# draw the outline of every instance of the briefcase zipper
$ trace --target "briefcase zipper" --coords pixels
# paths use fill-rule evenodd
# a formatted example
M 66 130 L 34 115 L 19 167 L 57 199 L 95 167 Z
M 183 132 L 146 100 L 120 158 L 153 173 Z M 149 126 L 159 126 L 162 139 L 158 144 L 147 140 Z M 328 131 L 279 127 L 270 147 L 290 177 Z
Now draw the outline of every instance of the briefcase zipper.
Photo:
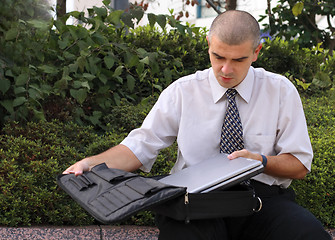
M 185 222 L 187 225 L 190 221 L 189 216 L 189 199 L 188 192 L 185 193 L 184 205 L 185 203 L 186 213 Z
M 185 197 L 185 205 L 189 204 L 188 192 L 186 192 Z

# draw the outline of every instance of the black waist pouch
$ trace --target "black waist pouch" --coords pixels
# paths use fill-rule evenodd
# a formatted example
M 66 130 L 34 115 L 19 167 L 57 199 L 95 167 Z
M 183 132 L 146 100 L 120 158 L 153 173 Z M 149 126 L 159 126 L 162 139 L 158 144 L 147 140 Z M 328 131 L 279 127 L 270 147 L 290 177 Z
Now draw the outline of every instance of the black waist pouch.
M 253 189 L 246 185 L 237 185 L 227 190 L 222 191 L 218 190 L 207 193 L 187 193 L 186 188 L 173 186 L 164 184 L 153 178 L 146 178 L 136 174 L 116 169 L 108 168 L 106 164 L 101 164 L 96 166 L 90 171 L 86 172 L 82 175 L 76 176 L 73 174 L 59 175 L 57 178 L 58 185 L 65 191 L 89 213 L 96 219 L 105 224 L 109 224 L 121 221 L 143 210 L 149 210 L 175 219 L 188 221 L 194 219 L 205 219 L 222 217 L 241 216 L 246 216 L 252 214 L 255 210 L 260 208 L 259 203 L 260 199 L 255 197 Z
M 217 190 L 206 193 L 187 193 L 184 195 L 163 203 L 150 209 L 159 214 L 167 216 L 176 220 L 183 220 L 188 223 L 191 220 L 205 219 L 227 217 L 233 217 L 248 216 L 261 209 L 261 200 L 257 197 L 255 195 L 253 188 L 248 185 L 242 184 L 238 184 L 226 190 Z

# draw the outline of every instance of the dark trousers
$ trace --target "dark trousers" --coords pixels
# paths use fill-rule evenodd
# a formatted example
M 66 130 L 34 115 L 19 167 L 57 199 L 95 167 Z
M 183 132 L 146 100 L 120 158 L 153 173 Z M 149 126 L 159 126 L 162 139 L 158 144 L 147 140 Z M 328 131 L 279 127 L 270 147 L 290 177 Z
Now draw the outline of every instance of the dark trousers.
M 293 190 L 289 189 L 285 189 L 275 186 L 269 186 L 255 181 L 251 181 L 256 193 L 262 200 L 263 206 L 261 211 L 250 216 L 244 217 L 226 218 L 202 220 L 192 220 L 187 224 L 183 221 L 177 221 L 161 215 L 156 215 L 156 223 L 160 231 L 159 240 L 210 240 L 214 239 L 227 240 L 317 240 L 331 240 L 330 236 L 324 229 L 321 223 L 309 211 L 295 203 L 295 194 Z

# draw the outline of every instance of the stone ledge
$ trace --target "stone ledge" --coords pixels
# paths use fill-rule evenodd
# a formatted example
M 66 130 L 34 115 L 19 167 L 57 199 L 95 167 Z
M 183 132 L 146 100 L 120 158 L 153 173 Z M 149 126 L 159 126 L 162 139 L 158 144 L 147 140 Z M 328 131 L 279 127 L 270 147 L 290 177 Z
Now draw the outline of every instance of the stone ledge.
M 50 240 L 63 239 L 68 239 L 77 240 L 75 239 L 99 240 L 103 239 L 106 240 L 110 239 L 117 240 L 124 240 L 128 239 L 135 240 L 141 240 L 145 239 L 150 240 L 157 240 L 159 232 L 157 228 L 153 227 L 137 226 L 117 226 L 97 225 L 95 226 L 85 226 L 81 227 L 75 226 L 43 226 L 21 227 L 16 228 L 14 227 L 0 227 L 0 233 L 1 239 L 14 239 L 18 240 L 25 239 L 46 239 Z
M 80 239 L 95 240 L 128 240 L 157 240 L 158 238 L 159 231 L 156 227 L 138 226 L 132 226 L 128 225 L 124 226 L 98 225 L 92 226 L 84 226 L 80 227 L 76 226 L 43 226 L 21 227 L 0 227 L 0 235 L 2 240 L 9 239 L 17 239 L 15 240 L 28 239 L 30 240 L 35 239 L 45 239 L 50 240 L 63 239 L 82 240 Z M 335 240 L 335 229 L 331 229 L 327 231 L 331 234 L 333 240 Z

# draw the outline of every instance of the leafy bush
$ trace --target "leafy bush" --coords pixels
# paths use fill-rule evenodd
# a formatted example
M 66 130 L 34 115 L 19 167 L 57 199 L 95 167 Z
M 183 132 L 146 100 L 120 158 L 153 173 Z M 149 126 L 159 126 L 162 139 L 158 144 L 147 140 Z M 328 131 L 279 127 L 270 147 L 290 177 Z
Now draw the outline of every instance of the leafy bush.
M 6 119 L 25 121 L 46 119 L 50 120 L 54 118 L 72 120 L 82 125 L 86 123 L 94 125 L 104 129 L 103 116 L 107 115 L 113 107 L 120 104 L 120 99 L 124 98 L 134 103 L 139 103 L 142 99 L 160 92 L 164 88 L 172 81 L 180 76 L 192 72 L 197 68 L 205 68 L 208 64 L 208 58 L 206 48 L 205 33 L 198 28 L 183 25 L 178 21 L 169 16 L 149 14 L 150 26 L 134 29 L 133 20 L 140 21 L 144 14 L 140 9 L 135 8 L 127 12 L 113 10 L 109 6 L 109 1 L 104 1 L 105 6 L 100 8 L 96 7 L 89 9 L 89 16 L 85 17 L 83 12 L 71 12 L 62 19 L 46 21 L 32 17 L 28 19 L 12 19 L 11 25 L 6 26 L 14 33 L 10 35 L 5 32 L 6 28 L 0 28 L 0 46 L 5 51 L 0 51 L 0 124 L 4 123 Z M 71 16 L 81 24 L 75 25 L 64 25 L 64 21 Z M 165 31 L 166 24 L 170 25 L 171 31 Z M 1 9 L 10 9 L 6 4 Z M 157 29 L 155 23 L 160 26 L 162 30 Z
M 333 108 L 335 101 L 325 97 L 319 98 L 305 99 L 304 104 L 306 116 L 309 127 L 309 132 L 314 153 L 314 157 L 311 174 L 310 172 L 304 180 L 294 180 L 292 186 L 297 193 L 297 200 L 300 204 L 308 209 L 329 228 L 335 226 L 335 163 L 334 159 L 335 155 L 335 141 L 334 137 L 335 133 L 335 113 Z
M 96 135 L 90 129 L 84 130 L 79 127 L 77 128 L 72 124 L 64 128 L 64 132 L 59 131 L 62 126 L 55 123 L 30 123 L 24 127 L 19 126 L 16 122 L 5 126 L 0 137 L 0 179 L 1 185 L 0 204 L 3 206 L 0 211 L 0 224 L 10 226 L 51 223 L 52 224 L 92 224 L 92 219 L 82 212 L 78 205 L 73 203 L 55 184 L 55 178 L 65 167 L 74 162 L 79 160 L 84 156 L 76 148 L 80 148 L 82 141 L 79 131 L 85 135 L 87 141 Z M 77 132 L 79 137 L 75 138 L 74 132 Z
M 300 47 L 297 41 L 287 41 L 277 38 L 271 41 L 269 40 L 264 43 L 258 59 L 252 66 L 261 67 L 269 71 L 275 72 L 287 76 L 298 88 L 298 90 L 306 95 L 324 95 L 324 90 L 329 90 L 335 86 L 335 73 L 334 75 L 335 58 L 329 54 L 328 50 L 322 48 L 321 44 L 311 48 L 300 48 Z

